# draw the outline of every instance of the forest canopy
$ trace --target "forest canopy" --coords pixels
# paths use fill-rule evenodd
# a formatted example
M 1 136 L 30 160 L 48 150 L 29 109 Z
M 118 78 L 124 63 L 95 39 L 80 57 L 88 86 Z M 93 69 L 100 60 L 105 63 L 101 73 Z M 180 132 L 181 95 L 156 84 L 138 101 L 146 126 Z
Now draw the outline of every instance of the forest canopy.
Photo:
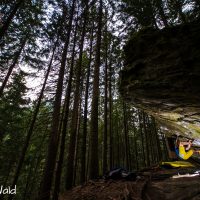
M 122 166 L 129 170 L 137 170 L 151 165 L 168 158 L 165 141 L 165 136 L 153 117 L 148 115 L 143 111 L 124 101 L 119 92 L 119 74 L 124 65 L 124 54 L 123 47 L 130 36 L 142 29 L 148 28 L 161 29 L 192 21 L 200 17 L 200 0 L 79 0 L 2 0 L 0 4 L 0 152 L 0 185 L 13 187 L 17 185 L 17 196 L 9 195 L 8 199 L 58 199 L 59 193 L 76 185 L 82 184 L 90 179 L 95 179 L 102 175 L 112 168 Z

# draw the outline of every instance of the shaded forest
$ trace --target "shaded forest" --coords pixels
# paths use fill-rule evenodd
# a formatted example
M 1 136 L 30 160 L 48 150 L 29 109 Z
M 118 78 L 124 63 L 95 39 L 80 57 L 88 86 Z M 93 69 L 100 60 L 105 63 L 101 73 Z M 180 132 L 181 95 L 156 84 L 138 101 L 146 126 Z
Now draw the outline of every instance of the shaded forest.
M 112 0 L 37 0 L 2 0 L 0 4 L 0 164 L 0 186 L 17 186 L 17 195 L 0 195 L 0 199 L 30 200 L 35 199 L 39 200 L 58 199 L 59 194 L 76 186 L 84 183 L 91 179 L 96 180 L 113 168 L 122 167 L 131 171 L 139 170 L 156 164 L 163 160 L 169 160 L 166 143 L 164 129 L 153 116 L 149 115 L 141 109 L 136 108 L 133 103 L 126 102 L 119 92 L 120 78 L 120 72 L 124 66 L 124 46 L 130 38 L 136 35 L 141 30 L 152 29 L 157 30 L 191 22 L 199 18 L 200 4 L 199 0 L 122 0 L 118 1 Z

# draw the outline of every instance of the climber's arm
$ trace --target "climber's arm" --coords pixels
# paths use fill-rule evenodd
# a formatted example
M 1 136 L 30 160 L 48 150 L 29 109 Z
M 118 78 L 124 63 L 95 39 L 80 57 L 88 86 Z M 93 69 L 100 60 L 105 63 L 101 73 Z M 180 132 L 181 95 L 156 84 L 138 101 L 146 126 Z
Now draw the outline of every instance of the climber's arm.
M 183 146 L 188 146 L 184 149 L 189 150 L 191 148 L 192 142 L 191 140 L 187 142 L 180 142 L 180 144 L 178 145 Z

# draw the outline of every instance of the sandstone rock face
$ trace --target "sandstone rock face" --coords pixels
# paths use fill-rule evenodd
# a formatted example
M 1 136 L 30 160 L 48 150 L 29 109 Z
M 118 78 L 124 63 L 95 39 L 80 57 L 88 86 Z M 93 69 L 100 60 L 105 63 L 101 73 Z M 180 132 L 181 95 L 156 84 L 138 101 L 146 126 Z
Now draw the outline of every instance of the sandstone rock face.
M 194 138 L 200 138 L 200 21 L 196 21 L 191 23 L 161 30 L 145 29 L 134 35 L 131 38 L 125 47 L 125 66 L 121 73 L 121 77 L 120 90 L 123 97 L 127 100 L 133 102 L 135 106 L 144 110 L 155 117 L 159 121 L 165 125 L 173 133 L 176 131 L 183 134 L 189 135 Z

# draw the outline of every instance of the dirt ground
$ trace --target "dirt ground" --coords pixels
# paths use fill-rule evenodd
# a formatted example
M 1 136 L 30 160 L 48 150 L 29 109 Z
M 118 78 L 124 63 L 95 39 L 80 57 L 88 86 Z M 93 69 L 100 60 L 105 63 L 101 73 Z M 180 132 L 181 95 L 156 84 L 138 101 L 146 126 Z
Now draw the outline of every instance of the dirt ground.
M 196 169 L 173 169 L 157 170 L 153 170 L 148 170 L 140 173 L 135 181 L 115 180 L 105 180 L 101 179 L 97 181 L 90 181 L 82 186 L 78 186 L 66 192 L 60 196 L 60 200 L 185 200 L 183 199 L 192 200 L 200 200 L 200 176 L 191 177 L 175 178 L 171 177 L 178 174 L 186 174 L 191 173 Z

